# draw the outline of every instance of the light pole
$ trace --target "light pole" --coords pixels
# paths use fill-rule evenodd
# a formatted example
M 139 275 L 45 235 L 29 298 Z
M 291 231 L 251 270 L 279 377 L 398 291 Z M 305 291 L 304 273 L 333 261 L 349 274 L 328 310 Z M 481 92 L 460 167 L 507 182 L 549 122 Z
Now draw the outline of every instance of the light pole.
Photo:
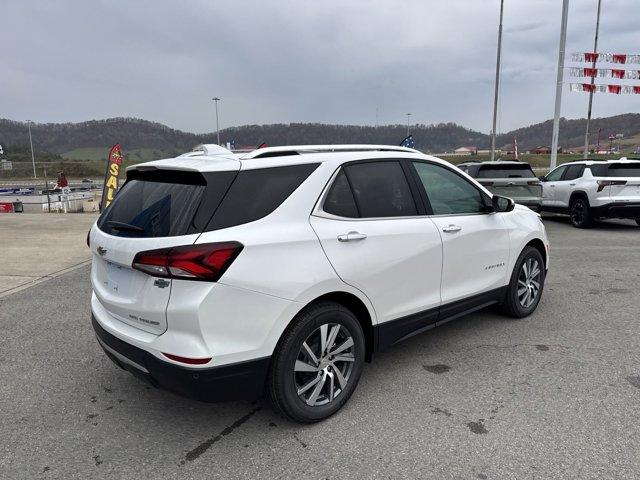
M 592 114 L 593 92 L 592 88 L 589 93 L 588 110 L 587 118 L 586 122 L 585 141 L 585 147 L 583 156 L 584 160 L 588 158 L 589 144 L 589 127 Z M 601 7 L 601 0 L 598 0 L 597 10 L 596 27 L 595 34 L 594 47 L 593 52 L 597 54 L 597 50 L 598 42 L 600 19 Z M 592 64 L 592 68 L 595 69 L 596 67 L 597 55 Z M 591 77 L 591 85 L 594 85 L 595 81 L 595 77 Z
M 496 73 L 495 83 L 494 102 L 493 120 L 491 136 L 491 149 L 490 160 L 493 161 L 495 157 L 496 135 L 497 112 L 499 93 L 500 69 L 503 22 L 504 0 L 501 0 L 500 9 L 500 14 L 498 38 L 497 50 Z
M 212 99 L 215 103 L 216 123 L 217 139 L 217 144 L 220 145 L 220 139 L 219 126 L 218 107 L 218 103 L 220 100 L 220 98 L 216 97 Z
M 410 116 L 412 115 L 411 113 L 407 113 L 407 136 L 411 135 L 410 134 Z
M 32 161 L 33 167 L 33 171 L 34 179 L 37 178 L 36 172 L 35 161 L 31 131 L 31 125 L 32 121 L 31 120 L 27 120 L 28 125 L 29 137 L 31 152 Z
M 552 137 L 552 142 L 550 164 L 550 171 L 556 167 L 557 161 L 558 140 L 559 132 L 559 122 L 562 98 L 563 76 L 565 51 L 569 1 L 570 0 L 563 0 L 560 38 L 559 47 L 555 106 L 554 119 Z

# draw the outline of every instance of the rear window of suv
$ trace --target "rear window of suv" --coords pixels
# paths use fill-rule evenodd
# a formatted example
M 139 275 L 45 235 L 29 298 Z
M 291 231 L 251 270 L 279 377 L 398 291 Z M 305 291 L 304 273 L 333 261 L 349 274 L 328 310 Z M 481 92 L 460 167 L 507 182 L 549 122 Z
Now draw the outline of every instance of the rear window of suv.
M 594 177 L 640 177 L 640 163 L 636 164 L 617 163 L 605 164 L 591 164 L 589 167 Z
M 481 165 L 476 178 L 536 178 L 536 176 L 529 165 L 525 164 L 526 165 Z
M 215 208 L 233 180 L 237 172 L 217 172 L 215 176 L 209 175 L 205 178 L 201 173 L 164 170 L 141 171 L 133 170 L 128 175 L 127 181 L 118 193 L 110 206 L 106 209 L 98 220 L 98 228 L 108 234 L 116 236 L 142 238 L 176 236 L 201 231 L 211 215 L 211 209 L 206 216 L 206 206 Z
M 98 220 L 98 227 L 107 234 L 124 237 L 140 238 L 178 236 L 231 227 L 260 219 L 274 211 L 317 168 L 318 164 L 304 164 L 242 171 L 204 172 L 186 172 L 171 170 L 131 171 L 125 184 Z

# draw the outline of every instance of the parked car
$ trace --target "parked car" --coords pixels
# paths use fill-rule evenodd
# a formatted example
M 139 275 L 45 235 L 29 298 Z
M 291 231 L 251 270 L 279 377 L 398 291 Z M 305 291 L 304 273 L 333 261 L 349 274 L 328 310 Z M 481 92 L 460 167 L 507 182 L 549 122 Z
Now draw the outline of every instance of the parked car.
M 525 317 L 535 310 L 542 294 L 548 265 L 548 241 L 540 216 L 504 197 L 492 195 L 467 175 L 442 160 L 400 146 L 355 146 L 264 147 L 240 158 L 232 154 L 200 155 L 155 161 L 130 167 L 123 188 L 89 231 L 88 243 L 92 251 L 92 323 L 101 346 L 114 363 L 155 385 L 198 399 L 209 401 L 257 397 L 266 392 L 276 409 L 298 422 L 316 422 L 338 411 L 355 390 L 364 365 L 375 353 L 413 335 L 495 303 L 510 317 Z
M 574 227 L 583 228 L 590 226 L 594 219 L 616 218 L 633 219 L 640 225 L 640 160 L 622 158 L 618 160 L 589 160 L 566 163 L 556 168 L 543 178 L 543 192 L 542 211 L 568 214 Z
M 526 206 L 535 211 L 539 211 L 542 198 L 542 185 L 529 164 L 525 162 L 513 161 L 490 161 L 486 162 L 464 162 L 457 166 L 474 178 L 494 194 L 511 198 L 517 203 Z

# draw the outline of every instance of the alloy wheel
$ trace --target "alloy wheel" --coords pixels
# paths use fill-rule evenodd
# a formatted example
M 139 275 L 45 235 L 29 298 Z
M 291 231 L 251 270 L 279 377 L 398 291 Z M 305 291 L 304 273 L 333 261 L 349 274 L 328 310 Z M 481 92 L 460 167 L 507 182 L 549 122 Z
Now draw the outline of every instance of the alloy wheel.
M 539 262 L 534 258 L 528 258 L 523 262 L 518 279 L 518 290 L 517 294 L 520 305 L 525 309 L 530 307 L 537 298 L 540 291 L 540 283 L 542 271 L 541 271 Z
M 294 366 L 294 379 L 297 395 L 303 402 L 310 406 L 317 406 L 329 404 L 342 393 L 349 382 L 355 361 L 354 350 L 354 341 L 352 336 L 345 326 L 335 323 L 328 323 L 322 325 L 312 332 L 302 344 Z
M 574 225 L 581 225 L 585 222 L 587 215 L 587 207 L 585 203 L 581 200 L 577 200 L 572 206 L 570 216 L 571 220 Z

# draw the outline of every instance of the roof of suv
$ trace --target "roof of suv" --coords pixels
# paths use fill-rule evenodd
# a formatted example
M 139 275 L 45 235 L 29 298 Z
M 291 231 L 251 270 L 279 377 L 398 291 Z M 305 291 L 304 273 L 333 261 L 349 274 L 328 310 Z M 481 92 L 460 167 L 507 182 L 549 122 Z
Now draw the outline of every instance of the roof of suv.
M 337 165 L 347 160 L 355 160 L 371 158 L 381 158 L 392 157 L 394 153 L 411 154 L 424 156 L 421 152 L 409 148 L 386 145 L 301 145 L 261 148 L 248 153 L 239 155 L 216 145 L 212 146 L 202 145 L 190 152 L 173 158 L 151 161 L 131 166 L 126 170 L 135 169 L 141 170 L 152 169 L 166 169 L 196 171 L 202 172 L 264 168 L 296 164 L 327 162 L 334 161 Z M 293 162 L 291 156 L 297 157 Z
M 493 166 L 508 165 L 512 165 L 529 166 L 529 163 L 516 160 L 499 160 L 497 161 L 469 161 L 463 162 L 457 165 L 482 165 L 480 166 L 489 165 Z
M 579 160 L 568 162 L 562 165 L 571 164 L 584 164 L 588 165 L 597 164 L 625 163 L 640 163 L 640 159 L 622 157 L 618 159 L 608 159 L 604 160 L 596 159 L 587 159 Z

